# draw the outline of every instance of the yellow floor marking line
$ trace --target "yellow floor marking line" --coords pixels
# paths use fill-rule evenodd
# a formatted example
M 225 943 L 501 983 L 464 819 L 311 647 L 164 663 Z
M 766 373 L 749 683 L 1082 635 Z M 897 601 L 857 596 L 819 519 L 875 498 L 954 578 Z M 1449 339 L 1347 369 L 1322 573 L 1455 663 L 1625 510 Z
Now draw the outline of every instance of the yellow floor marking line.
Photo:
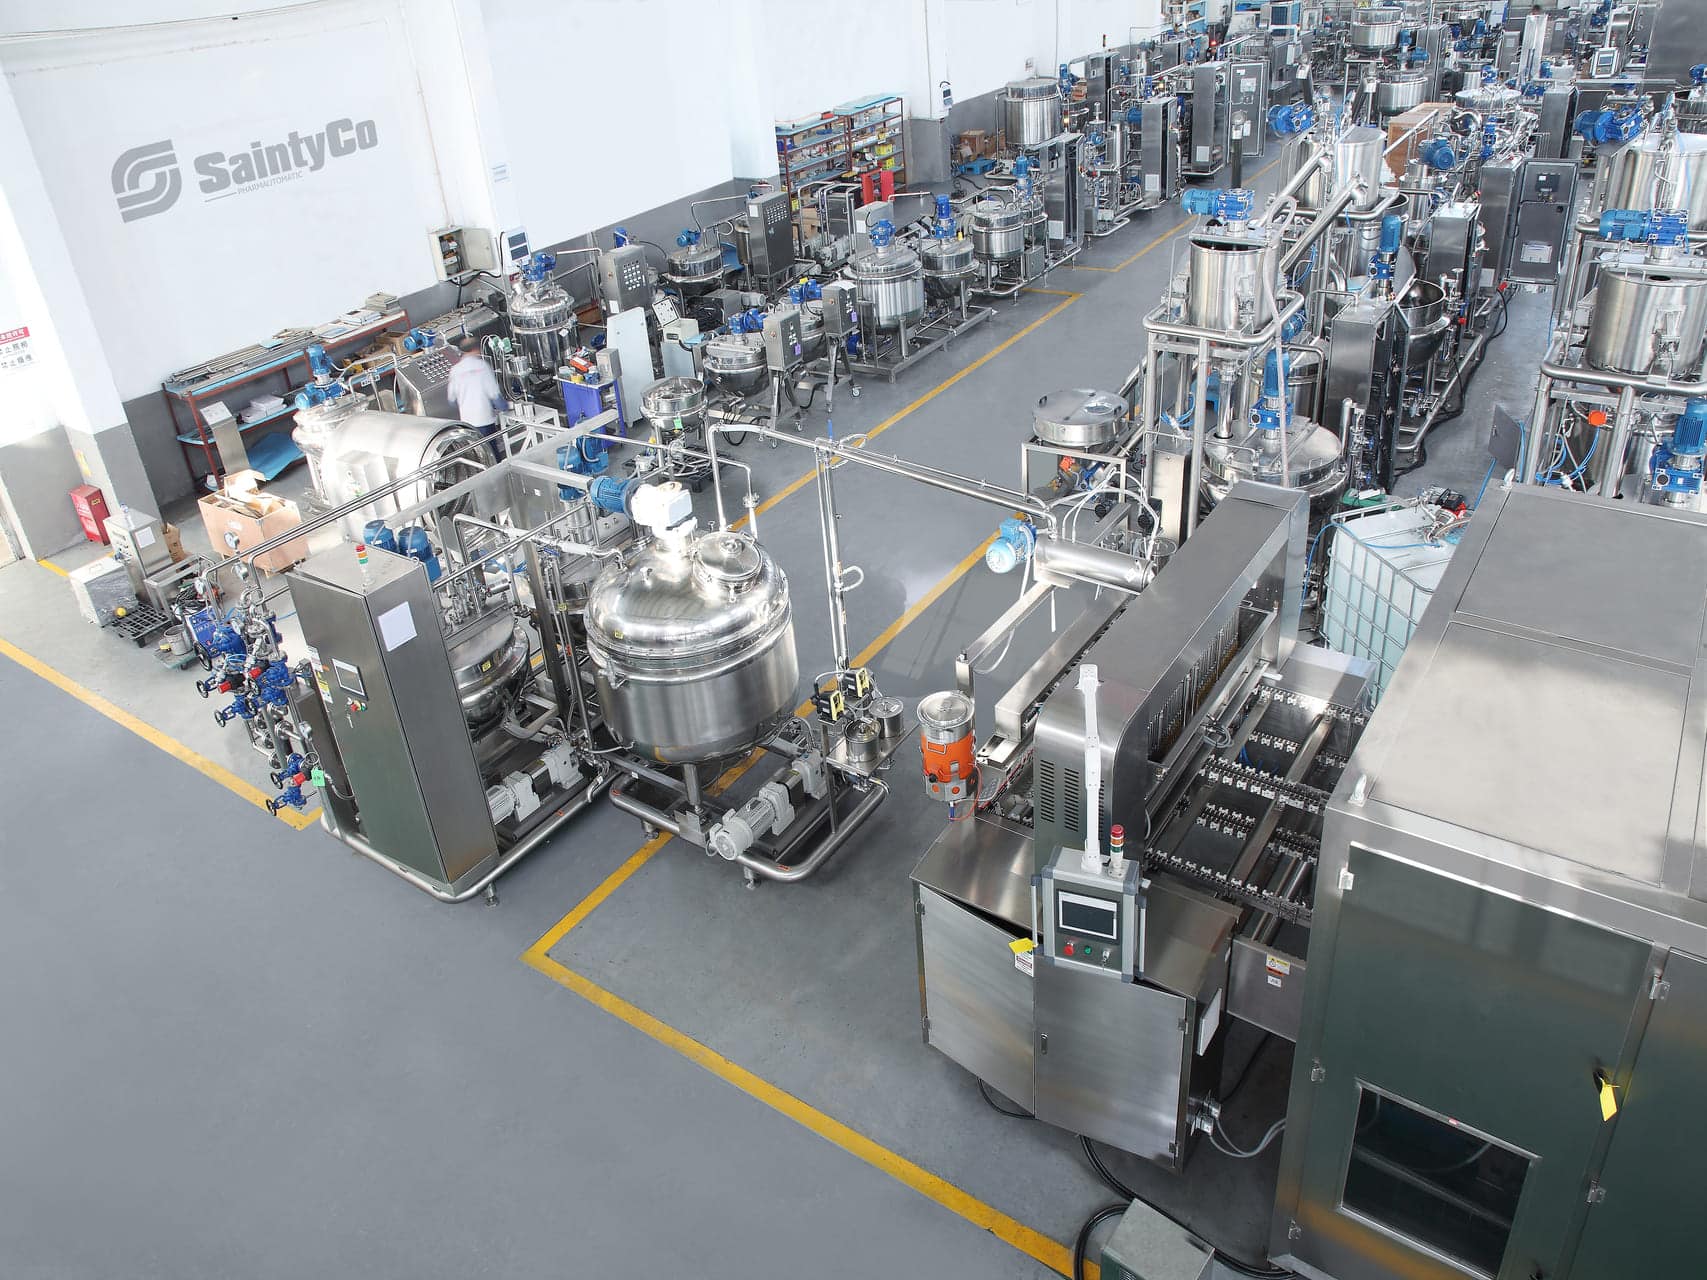
M 264 809 L 270 795 L 225 767 L 166 734 L 6 640 L 0 638 L 0 653 L 115 723 L 189 766 L 240 797 Z M 315 823 L 321 811 L 317 808 L 306 813 L 288 810 L 279 814 L 279 820 L 300 831 Z
M 69 571 L 46 559 L 39 559 L 35 563 L 46 569 L 63 578 L 69 578 Z
M 665 832 L 645 843 L 523 953 L 521 962 L 769 1107 L 1062 1275 L 1071 1275 L 1071 1250 L 780 1088 L 557 961 L 550 954 L 561 941 L 674 838 Z M 852 665 L 865 666 L 955 585 L 981 560 L 993 537 L 984 540 L 855 657 Z M 720 777 L 713 789 L 721 789 L 757 762 L 760 753 L 756 752 Z M 796 712 L 807 715 L 813 706 L 809 699 Z
M 671 1049 L 769 1107 L 1063 1275 L 1071 1274 L 1071 1253 L 1066 1247 L 972 1196 L 934 1173 L 877 1143 L 735 1063 L 546 955 L 555 928 L 521 957 L 532 968 L 659 1043 Z
M 950 376 L 874 427 L 860 434 L 869 440 L 876 437 L 1039 328 L 1082 297 L 1082 293 L 1069 291 L 1037 290 L 1043 292 L 1064 294 L 1063 300 L 1040 317 L 1006 339 L 977 359 Z M 755 514 L 762 515 L 813 481 L 816 473 L 806 473 L 757 506 Z M 743 516 L 731 526 L 738 529 L 748 522 L 748 517 Z

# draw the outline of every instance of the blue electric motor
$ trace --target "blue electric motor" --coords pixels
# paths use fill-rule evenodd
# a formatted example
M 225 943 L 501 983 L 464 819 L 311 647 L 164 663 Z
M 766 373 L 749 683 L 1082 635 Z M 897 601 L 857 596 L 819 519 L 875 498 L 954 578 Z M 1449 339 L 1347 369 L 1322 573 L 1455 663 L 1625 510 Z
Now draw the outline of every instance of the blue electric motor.
M 1442 138 L 1432 138 L 1419 145 L 1416 152 L 1417 158 L 1427 167 L 1440 172 L 1448 171 L 1458 164 L 1458 157 L 1450 142 Z
M 1573 124 L 1573 130 L 1587 141 L 1596 145 L 1615 145 L 1630 141 L 1643 133 L 1643 123 L 1639 108 L 1631 103 L 1614 108 L 1605 108 L 1579 113 Z
M 1311 106 L 1300 103 L 1272 106 L 1267 113 L 1268 128 L 1277 136 L 1290 136 L 1310 131 L 1316 124 L 1316 114 Z
M 1244 188 L 1224 189 L 1190 188 L 1181 194 L 1181 207 L 1186 213 L 1211 217 L 1228 222 L 1249 220 L 1254 208 L 1254 192 Z
M 1620 209 L 1606 211 L 1601 217 L 1598 230 L 1601 238 L 1621 243 L 1647 243 L 1665 247 L 1673 247 L 1685 244 L 1688 238 L 1688 225 L 1686 216 L 1681 211 L 1659 210 L 1651 211 Z
M 1029 521 L 1019 517 L 1008 517 L 1000 523 L 996 537 L 985 552 L 985 563 L 994 573 L 1005 574 L 1029 560 L 1036 543 L 1036 530 Z
M 1707 462 L 1707 400 L 1693 399 L 1687 402 L 1675 425 L 1670 440 L 1655 447 L 1650 464 L 1650 476 L 1652 487 L 1656 493 L 1687 498 L 1702 492 L 1703 465 Z

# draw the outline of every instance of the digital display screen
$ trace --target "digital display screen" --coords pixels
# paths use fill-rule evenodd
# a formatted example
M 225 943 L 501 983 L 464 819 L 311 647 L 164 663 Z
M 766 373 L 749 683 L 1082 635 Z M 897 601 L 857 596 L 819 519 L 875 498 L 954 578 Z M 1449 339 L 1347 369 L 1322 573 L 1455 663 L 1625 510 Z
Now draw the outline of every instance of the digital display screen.
M 353 665 L 334 658 L 333 665 L 338 683 L 343 690 L 359 697 L 366 696 L 359 669 Z
M 1062 892 L 1057 894 L 1058 927 L 1065 931 L 1102 938 L 1112 941 L 1118 940 L 1118 903 L 1104 899 Z

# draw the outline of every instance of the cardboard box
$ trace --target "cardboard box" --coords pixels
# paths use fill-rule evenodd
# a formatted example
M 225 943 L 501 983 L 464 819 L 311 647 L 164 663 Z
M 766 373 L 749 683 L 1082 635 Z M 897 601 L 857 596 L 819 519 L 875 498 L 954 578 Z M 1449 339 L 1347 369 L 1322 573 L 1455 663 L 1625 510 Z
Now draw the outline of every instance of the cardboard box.
M 261 474 L 250 469 L 229 474 L 221 491 L 201 498 L 197 504 L 215 555 L 237 554 L 288 533 L 302 523 L 296 503 L 260 491 Z M 304 559 L 308 553 L 307 537 L 297 537 L 255 559 L 258 568 L 271 573 L 282 572 Z
M 168 522 L 162 522 L 162 536 L 168 551 L 170 560 L 174 563 L 184 561 L 188 557 L 182 545 L 181 532 L 177 526 Z
M 1388 121 L 1387 132 L 1388 147 L 1392 147 L 1401 137 L 1436 113 L 1443 113 L 1453 109 L 1450 103 L 1432 102 L 1420 104 Z M 1386 159 L 1389 170 L 1395 179 L 1402 177 L 1419 142 L 1433 135 L 1426 129 L 1403 141 Z

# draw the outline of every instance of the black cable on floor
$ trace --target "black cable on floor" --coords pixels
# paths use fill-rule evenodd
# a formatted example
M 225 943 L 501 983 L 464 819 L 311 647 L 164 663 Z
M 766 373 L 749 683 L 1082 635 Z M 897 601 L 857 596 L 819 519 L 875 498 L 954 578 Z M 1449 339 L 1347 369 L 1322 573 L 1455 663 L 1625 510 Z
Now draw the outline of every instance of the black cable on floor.
M 1113 1191 L 1128 1201 L 1141 1200 L 1149 1207 L 1167 1218 L 1183 1231 L 1200 1240 L 1202 1236 L 1166 1209 L 1139 1195 L 1113 1174 L 1102 1160 L 1088 1136 L 1080 1135 L 1081 1146 L 1099 1178 Z M 1205 1240 L 1217 1261 L 1239 1274 L 1269 1280 L 1283 1280 L 1297 1275 L 1289 1269 L 1249 1263 Z M 1081 1233 L 1082 1238 L 1088 1239 L 1089 1230 L 1102 1218 L 1094 1218 Z
M 1234 1097 L 1247 1080 L 1256 1062 L 1272 1037 L 1272 1033 L 1265 1033 L 1252 1052 L 1231 1088 L 1223 1091 L 1220 1099 L 1223 1105 Z
M 1020 1109 L 1010 1109 L 1000 1104 L 984 1081 L 978 1079 L 977 1084 L 978 1090 L 986 1103 L 994 1110 L 1003 1115 L 1011 1118 L 1026 1119 L 1035 1119 L 1033 1113 Z
M 1083 1225 L 1076 1236 L 1073 1251 L 1073 1280 L 1082 1280 L 1085 1274 L 1084 1269 L 1090 1237 L 1095 1228 L 1103 1222 L 1124 1213 L 1128 1205 L 1117 1203 L 1104 1206 L 1095 1212 Z

